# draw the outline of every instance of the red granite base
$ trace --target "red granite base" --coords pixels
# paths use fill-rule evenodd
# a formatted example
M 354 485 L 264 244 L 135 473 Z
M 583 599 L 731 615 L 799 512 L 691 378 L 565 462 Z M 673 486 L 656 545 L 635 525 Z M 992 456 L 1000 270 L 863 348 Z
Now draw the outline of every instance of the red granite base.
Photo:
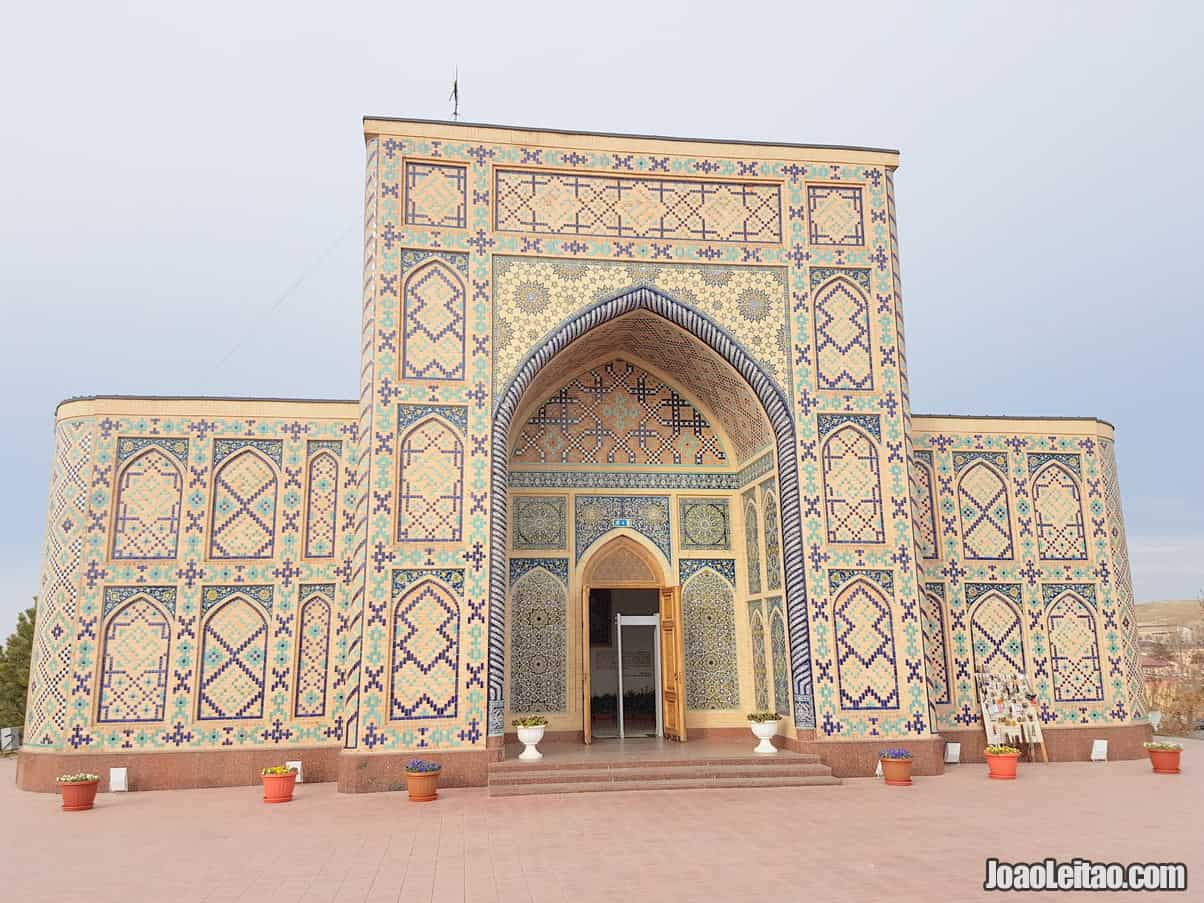
M 443 768 L 439 782 L 439 787 L 470 787 L 487 785 L 488 763 L 500 760 L 499 749 L 476 748 L 467 750 L 446 751 L 428 750 L 382 753 L 343 751 L 338 758 L 338 790 L 342 793 L 358 793 L 405 790 L 404 766 L 409 759 L 418 758 L 439 763 Z
M 813 739 L 813 732 L 803 732 L 811 737 L 795 739 L 777 738 L 785 741 L 783 747 L 792 751 L 819 756 L 822 763 L 830 767 L 837 777 L 873 776 L 877 768 L 880 752 L 886 748 L 899 747 L 908 749 L 913 755 L 913 775 L 926 776 L 943 774 L 944 737 L 935 735 L 914 739 L 879 739 L 873 740 Z
M 1091 725 L 1043 728 L 1043 735 L 1050 762 L 1089 760 L 1093 741 L 1099 739 L 1108 740 L 1108 759 L 1113 760 L 1127 760 L 1144 758 L 1146 754 L 1143 744 L 1151 740 L 1153 732 L 1149 724 L 1125 725 Z M 981 763 L 985 761 L 983 752 L 987 744 L 984 730 L 980 728 L 965 730 L 942 729 L 941 736 L 944 740 L 961 743 L 960 762 Z
M 100 775 L 100 792 L 108 792 L 109 768 L 126 767 L 130 791 L 257 785 L 261 768 L 301 759 L 306 784 L 338 780 L 339 792 L 354 793 L 404 789 L 404 761 L 417 756 L 440 762 L 445 767 L 440 782 L 443 787 L 486 786 L 488 765 L 504 758 L 503 738 L 493 737 L 484 748 L 441 752 L 367 753 L 324 747 L 104 753 L 100 754 L 48 751 L 25 748 L 18 754 L 16 783 L 22 790 L 57 793 L 56 779 L 59 774 L 84 771 Z M 913 774 L 921 776 L 942 774 L 945 741 L 961 742 L 961 762 L 984 762 L 985 736 L 981 730 L 945 730 L 941 735 L 915 740 L 858 740 L 816 739 L 812 732 L 801 732 L 799 738 L 775 737 L 773 742 L 781 748 L 817 755 L 839 778 L 873 775 L 881 749 L 891 746 L 903 746 L 914 753 Z M 1087 761 L 1094 739 L 1108 739 L 1110 760 L 1139 759 L 1146 755 L 1143 744 L 1152 738 L 1149 724 L 1057 727 L 1044 730 L 1050 761 Z M 694 739 L 739 740 L 751 737 L 744 728 L 694 728 L 688 735 Z M 565 731 L 548 734 L 544 742 L 580 742 L 580 732 Z
M 100 792 L 109 792 L 109 768 L 127 767 L 128 790 L 135 791 L 259 785 L 261 768 L 298 760 L 302 762 L 303 779 L 307 783 L 335 781 L 340 747 L 323 747 L 284 747 L 197 751 L 134 751 L 98 754 L 38 750 L 26 747 L 18 753 L 16 783 L 21 789 L 38 792 L 57 792 L 56 779 L 58 775 L 76 772 L 96 773 L 100 778 Z

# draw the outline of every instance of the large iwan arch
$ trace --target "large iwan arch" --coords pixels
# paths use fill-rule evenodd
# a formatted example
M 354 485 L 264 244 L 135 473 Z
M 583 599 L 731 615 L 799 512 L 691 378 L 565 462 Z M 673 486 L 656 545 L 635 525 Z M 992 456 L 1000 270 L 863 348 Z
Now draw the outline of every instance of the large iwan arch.
M 636 311 L 648 311 L 672 323 L 708 346 L 739 373 L 760 401 L 774 432 L 782 519 L 782 545 L 795 701 L 794 722 L 799 729 L 813 729 L 815 725 L 806 606 L 806 594 L 794 423 L 791 408 L 781 389 L 734 339 L 715 322 L 692 307 L 650 287 L 638 287 L 585 308 L 556 328 L 525 358 L 497 400 L 492 427 L 489 616 L 489 736 L 500 736 L 504 730 L 505 634 L 508 545 L 509 439 L 511 425 L 527 391 L 543 367 L 574 341 L 607 322 Z

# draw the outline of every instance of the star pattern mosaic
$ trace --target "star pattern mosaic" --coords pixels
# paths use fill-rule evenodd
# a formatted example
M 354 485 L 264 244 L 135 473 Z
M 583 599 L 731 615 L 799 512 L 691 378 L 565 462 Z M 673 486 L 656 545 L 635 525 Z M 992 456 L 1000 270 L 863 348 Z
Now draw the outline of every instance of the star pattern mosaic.
M 772 656 L 774 703 L 776 712 L 784 714 L 792 711 L 790 692 L 790 670 L 784 607 L 780 596 L 768 599 L 770 634 L 770 644 Z
M 512 564 L 510 650 L 509 657 L 511 705 L 513 711 L 521 713 L 561 712 L 567 709 L 567 559 L 513 559 Z
M 679 534 L 681 548 L 693 550 L 714 550 L 730 548 L 728 502 L 727 498 L 686 498 L 679 501 Z
M 511 544 L 513 549 L 522 551 L 539 550 L 559 550 L 567 548 L 567 496 L 519 496 L 514 497 L 512 502 L 513 518 L 511 530 Z
M 513 446 L 512 459 L 515 463 L 540 464 L 619 465 L 647 466 L 651 465 L 724 466 L 730 458 L 724 443 L 702 412 L 676 390 L 636 364 L 617 358 L 580 373 L 559 388 L 536 408 L 519 430 Z
M 494 259 L 495 304 L 494 319 L 495 391 L 505 385 L 529 350 L 559 323 L 590 303 L 614 296 L 630 286 L 645 285 L 661 290 L 718 321 L 778 382 L 785 382 L 785 362 L 788 356 L 789 333 L 784 320 L 787 290 L 785 274 L 779 267 L 715 267 L 663 264 L 654 265 L 608 261 L 547 260 L 503 257 Z M 741 298 L 765 298 L 762 304 L 739 303 Z
M 735 628 L 734 589 L 723 571 L 730 568 L 731 561 L 715 568 L 705 561 L 691 561 L 694 571 L 688 578 L 683 573 L 682 594 L 683 641 L 685 664 L 686 706 L 693 710 L 729 710 L 739 708 L 739 689 L 736 663 L 737 653 Z
M 760 600 L 747 602 L 747 608 L 752 654 L 752 663 L 754 679 L 754 702 L 757 712 L 769 711 L 769 701 L 768 652 L 764 616 L 764 606 Z
M 724 447 L 734 451 L 736 460 L 745 466 L 774 445 L 774 435 L 760 402 L 747 383 L 729 364 L 696 338 L 660 317 L 646 311 L 635 311 L 596 327 L 574 342 L 545 366 L 526 393 L 534 399 L 542 400 L 570 379 L 614 354 L 615 349 L 621 348 L 628 359 L 647 370 L 655 362 L 671 362 L 674 372 L 667 381 L 680 387 L 681 394 L 695 399 L 712 417 L 712 426 L 720 428 L 725 435 Z

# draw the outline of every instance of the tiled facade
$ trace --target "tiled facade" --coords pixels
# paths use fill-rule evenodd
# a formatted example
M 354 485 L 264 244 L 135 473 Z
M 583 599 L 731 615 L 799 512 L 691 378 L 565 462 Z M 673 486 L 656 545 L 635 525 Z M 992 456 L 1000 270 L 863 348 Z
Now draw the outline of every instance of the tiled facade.
M 963 730 L 980 726 L 971 675 L 986 666 L 1026 670 L 1038 689 L 1042 718 L 1047 727 L 1120 725 L 1144 719 L 1146 708 L 1136 671 L 1135 612 L 1123 535 L 1112 428 L 1096 420 L 1037 421 L 916 417 L 912 431 L 917 469 L 927 475 L 913 484 L 917 511 L 933 511 L 932 524 L 918 528 L 919 565 L 930 602 L 925 631 L 929 679 L 939 689 L 933 700 L 938 730 Z
M 544 712 L 556 731 L 581 731 L 580 590 L 585 583 L 682 586 L 690 729 L 742 728 L 752 708 L 777 707 L 791 743 L 925 742 L 979 725 L 970 678 L 975 667 L 1021 667 L 1037 682 L 1048 726 L 1143 726 L 1133 610 L 1111 427 L 1094 420 L 913 418 L 909 409 L 893 187 L 895 152 L 592 136 L 400 121 L 367 120 L 360 401 L 340 403 L 100 398 L 67 402 L 58 411 L 45 562 L 26 735 L 30 754 L 319 748 L 366 769 L 411 751 L 492 756 L 511 715 Z
M 52 517 L 40 614 L 45 630 L 37 635 L 27 728 L 30 747 L 90 752 L 199 749 L 335 743 L 341 736 L 350 677 L 347 658 L 357 618 L 351 611 L 353 533 L 348 528 L 360 496 L 354 407 L 346 404 L 116 399 L 68 402 L 60 407 L 52 490 Z

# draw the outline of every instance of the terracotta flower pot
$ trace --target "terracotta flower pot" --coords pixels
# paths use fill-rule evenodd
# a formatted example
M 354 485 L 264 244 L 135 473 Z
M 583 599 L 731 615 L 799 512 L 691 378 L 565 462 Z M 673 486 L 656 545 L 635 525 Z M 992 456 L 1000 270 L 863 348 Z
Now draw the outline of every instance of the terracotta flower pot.
M 912 786 L 911 774 L 913 759 L 894 759 L 882 758 L 880 760 L 886 785 L 895 786 Z
M 1000 754 L 992 754 L 986 753 L 985 758 L 989 768 L 989 778 L 1003 780 L 1015 780 L 1017 776 L 1017 765 L 1020 753 Z
M 82 782 L 59 782 L 59 787 L 62 799 L 62 810 L 71 812 L 89 810 L 93 808 L 94 803 L 99 784 L 98 780 Z
M 430 772 L 406 772 L 406 781 L 409 799 L 414 802 L 427 802 L 436 800 L 438 795 L 437 787 L 441 770 Z
M 1153 772 L 1159 774 L 1180 774 L 1180 760 L 1181 750 L 1164 750 L 1148 749 L 1147 751 L 1153 768 Z
M 261 775 L 263 786 L 263 802 L 268 803 L 285 803 L 292 800 L 297 776 L 295 772 L 286 774 L 274 775 Z

